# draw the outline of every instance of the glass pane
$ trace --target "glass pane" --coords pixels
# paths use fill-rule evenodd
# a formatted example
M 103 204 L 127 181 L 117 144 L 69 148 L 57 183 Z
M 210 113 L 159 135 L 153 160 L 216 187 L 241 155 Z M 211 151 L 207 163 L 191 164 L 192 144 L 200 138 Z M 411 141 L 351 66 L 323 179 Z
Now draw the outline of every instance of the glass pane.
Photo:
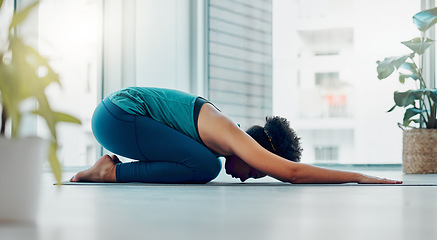
M 59 157 L 64 166 L 72 166 L 89 165 L 95 162 L 97 146 L 92 134 L 90 124 L 90 118 L 98 100 L 97 91 L 101 69 L 100 65 L 101 31 L 101 0 L 45 0 L 40 3 L 38 15 L 38 46 L 41 53 L 50 59 L 50 63 L 60 77 L 62 88 L 54 85 L 46 90 L 53 109 L 69 113 L 78 118 L 82 121 L 82 126 L 71 124 L 59 124 L 58 129 L 60 147 Z M 38 121 L 38 134 L 44 135 L 47 130 Z
M 381 81 L 377 79 L 376 62 L 387 57 L 407 54 L 411 51 L 399 42 L 418 36 L 419 32 L 412 22 L 412 16 L 420 10 L 420 0 L 296 0 L 291 1 L 273 0 L 274 90 L 274 113 L 289 118 L 291 125 L 301 134 L 304 151 L 302 161 L 309 163 L 339 163 L 343 164 L 364 163 L 401 163 L 402 132 L 397 126 L 397 122 L 402 122 L 403 112 L 400 108 L 392 113 L 385 112 L 394 105 L 392 92 L 408 88 L 399 83 L 395 76 Z

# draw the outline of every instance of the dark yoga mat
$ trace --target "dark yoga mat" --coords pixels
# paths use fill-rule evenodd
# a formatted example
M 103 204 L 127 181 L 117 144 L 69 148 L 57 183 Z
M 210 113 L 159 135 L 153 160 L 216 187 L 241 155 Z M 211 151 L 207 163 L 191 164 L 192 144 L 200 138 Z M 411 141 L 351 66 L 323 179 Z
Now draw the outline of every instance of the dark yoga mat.
M 308 187 L 319 186 L 355 186 L 388 186 L 395 187 L 424 186 L 430 187 L 437 186 L 437 184 L 433 183 L 414 183 L 392 184 L 360 184 L 354 183 L 332 184 L 294 184 L 278 182 L 254 182 L 246 183 L 224 182 L 210 182 L 206 184 L 172 184 L 150 183 L 142 183 L 138 182 L 124 183 L 105 183 L 83 182 L 74 182 L 64 181 L 59 185 L 86 186 L 115 186 L 113 185 L 122 186 L 158 186 L 241 186 L 256 186 L 275 187 L 279 186 L 284 187 L 300 187 L 304 186 Z M 58 185 L 55 183 L 54 185 Z

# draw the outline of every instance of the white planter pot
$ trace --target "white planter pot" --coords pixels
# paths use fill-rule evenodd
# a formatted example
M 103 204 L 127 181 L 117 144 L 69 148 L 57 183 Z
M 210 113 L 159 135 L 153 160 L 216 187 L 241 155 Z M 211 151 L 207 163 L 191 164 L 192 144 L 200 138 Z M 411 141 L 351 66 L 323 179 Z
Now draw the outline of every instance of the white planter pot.
M 41 174 L 43 161 L 47 158 L 48 146 L 46 141 L 37 137 L 33 137 L 13 140 L 0 137 L 0 222 L 13 222 L 32 223 L 36 220 L 39 196 Z

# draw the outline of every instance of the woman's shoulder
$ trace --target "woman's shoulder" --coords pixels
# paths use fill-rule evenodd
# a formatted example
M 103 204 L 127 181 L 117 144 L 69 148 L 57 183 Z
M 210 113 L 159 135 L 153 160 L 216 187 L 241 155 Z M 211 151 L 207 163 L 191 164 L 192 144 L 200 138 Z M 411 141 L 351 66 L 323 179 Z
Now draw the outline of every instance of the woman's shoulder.
M 241 134 L 241 129 L 237 125 L 237 124 L 211 104 L 208 103 L 203 105 L 199 114 L 198 122 L 198 126 L 199 134 L 203 142 L 211 149 L 220 154 L 224 156 L 233 154 L 233 150 L 232 141 L 237 134 Z

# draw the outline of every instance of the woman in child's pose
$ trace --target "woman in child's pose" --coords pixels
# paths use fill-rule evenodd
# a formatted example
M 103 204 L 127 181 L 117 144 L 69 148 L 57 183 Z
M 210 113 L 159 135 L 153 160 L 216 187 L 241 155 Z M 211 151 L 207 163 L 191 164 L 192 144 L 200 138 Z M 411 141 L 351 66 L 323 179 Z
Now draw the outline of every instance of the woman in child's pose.
M 92 119 L 92 128 L 94 136 L 103 147 L 114 153 L 137 161 L 122 163 L 117 156 L 104 155 L 89 169 L 77 173 L 70 181 L 113 182 L 181 183 L 206 183 L 214 179 L 221 171 L 221 162 L 218 156 L 224 156 L 226 160 L 225 168 L 227 174 L 239 179 L 243 182 L 249 178 L 261 178 L 267 175 L 284 182 L 297 183 L 376 183 L 397 184 L 402 182 L 363 175 L 359 173 L 331 170 L 299 163 L 302 150 L 298 138 L 286 119 L 279 117 L 267 118 L 265 126 L 254 126 L 244 132 L 231 120 L 222 113 L 210 102 L 206 99 L 176 90 L 154 88 L 132 87 L 115 92 L 106 98 L 97 106 Z

